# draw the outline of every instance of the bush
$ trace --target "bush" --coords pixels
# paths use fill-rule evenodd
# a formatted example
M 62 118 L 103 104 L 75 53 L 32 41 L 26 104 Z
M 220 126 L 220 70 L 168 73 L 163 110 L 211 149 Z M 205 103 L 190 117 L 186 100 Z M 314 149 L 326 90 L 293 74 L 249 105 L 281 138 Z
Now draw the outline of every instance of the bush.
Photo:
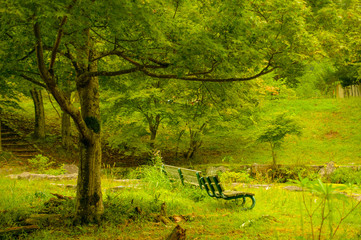
M 331 174 L 330 179 L 332 183 L 343 183 L 341 184 L 348 183 L 361 183 L 361 171 L 357 171 L 351 168 L 341 167 L 339 168 L 338 168 Z
M 248 172 L 245 171 L 237 172 L 228 171 L 223 173 L 222 174 L 220 177 L 221 182 L 227 183 L 238 182 L 246 183 L 250 183 L 252 179 L 251 178 Z
M 294 166 L 296 167 L 289 166 L 291 167 L 283 167 L 276 169 L 270 169 L 268 173 L 271 177 L 273 181 L 283 183 L 287 182 L 290 180 L 294 180 L 298 179 L 299 174 L 300 176 L 305 178 L 306 177 L 312 180 L 318 179 L 317 178 L 317 173 L 313 170 L 305 167 L 299 166 Z
M 46 169 L 47 169 L 55 162 L 50 161 L 49 158 L 40 154 L 39 154 L 34 157 L 28 160 L 30 165 L 34 168 L 38 170 L 40 173 L 44 173 Z

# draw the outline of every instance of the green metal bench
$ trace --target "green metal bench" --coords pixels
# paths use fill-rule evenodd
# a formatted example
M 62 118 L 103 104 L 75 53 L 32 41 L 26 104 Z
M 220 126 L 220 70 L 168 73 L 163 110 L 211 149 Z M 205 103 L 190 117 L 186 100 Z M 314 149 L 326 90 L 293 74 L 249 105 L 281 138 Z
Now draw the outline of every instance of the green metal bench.
M 190 184 L 201 188 L 201 181 L 200 183 L 201 172 L 199 171 L 185 168 L 168 165 L 163 165 L 163 170 L 169 178 L 174 180 L 179 181 L 183 184 L 181 185 Z
M 214 198 L 228 200 L 233 200 L 242 199 L 242 204 L 244 210 L 248 210 L 252 209 L 255 205 L 255 201 L 254 194 L 252 193 L 233 191 L 224 190 L 224 189 L 219 180 L 218 176 L 214 176 L 202 177 L 201 171 L 184 168 L 168 165 L 163 165 L 163 171 L 169 178 L 174 180 L 179 181 L 184 185 L 186 184 L 190 184 L 194 186 L 200 187 L 200 189 L 205 189 L 208 195 Z
M 242 199 L 242 206 L 244 206 L 244 210 L 248 210 L 252 209 L 255 205 L 255 201 L 254 194 L 252 193 L 241 192 L 235 191 L 224 190 L 224 189 L 220 182 L 218 178 L 218 176 L 209 176 L 207 177 L 200 177 L 200 180 L 202 185 L 205 189 L 208 195 L 211 197 L 227 200 Z M 250 202 L 246 200 L 249 198 Z

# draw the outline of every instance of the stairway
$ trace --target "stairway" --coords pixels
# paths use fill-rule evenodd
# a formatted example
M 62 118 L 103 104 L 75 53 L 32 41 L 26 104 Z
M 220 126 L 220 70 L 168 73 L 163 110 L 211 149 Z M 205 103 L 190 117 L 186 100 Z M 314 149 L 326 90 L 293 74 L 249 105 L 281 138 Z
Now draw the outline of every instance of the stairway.
M 32 144 L 28 142 L 18 133 L 4 122 L 1 122 L 1 140 L 2 150 L 8 152 L 12 152 L 15 157 L 23 159 L 28 159 L 33 157 L 36 155 L 40 154 L 40 151 Z

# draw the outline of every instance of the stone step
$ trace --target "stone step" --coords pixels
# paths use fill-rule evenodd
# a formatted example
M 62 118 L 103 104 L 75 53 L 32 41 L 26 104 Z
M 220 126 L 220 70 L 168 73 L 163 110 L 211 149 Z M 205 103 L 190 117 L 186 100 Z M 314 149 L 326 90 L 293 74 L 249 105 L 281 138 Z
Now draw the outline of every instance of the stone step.
M 19 135 L 15 133 L 5 133 L 7 134 L 2 134 L 1 137 L 4 138 L 11 137 L 15 137 L 13 136 L 19 137 Z
M 1 135 L 14 134 L 15 134 L 13 131 L 9 130 L 3 130 L 2 128 Z
M 37 152 L 37 150 L 33 149 L 11 149 L 12 152 L 20 153 L 19 152 L 21 153 L 22 152 L 31 152 L 29 153 Z
M 31 144 L 27 142 L 15 131 L 4 123 L 2 122 L 1 128 L 2 126 L 1 132 L 2 136 L 1 137 L 1 141 L 3 149 L 6 151 L 12 152 L 16 157 L 24 159 L 29 158 L 31 158 L 39 154 L 39 153 L 38 149 Z
M 13 154 L 18 158 L 25 159 L 29 159 L 33 158 L 38 154 L 30 155 L 32 154 L 22 155 Z
M 32 145 L 28 143 L 22 143 L 16 142 L 18 143 L 2 143 L 2 146 L 8 147 L 17 146 L 31 146 L 32 148 Z

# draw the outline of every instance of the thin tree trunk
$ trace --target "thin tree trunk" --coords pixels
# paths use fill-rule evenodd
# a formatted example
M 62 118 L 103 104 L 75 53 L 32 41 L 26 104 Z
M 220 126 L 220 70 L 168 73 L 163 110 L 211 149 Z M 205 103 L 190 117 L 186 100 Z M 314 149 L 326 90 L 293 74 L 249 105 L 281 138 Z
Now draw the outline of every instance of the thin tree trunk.
M 72 146 L 71 131 L 71 122 L 70 115 L 65 112 L 62 112 L 61 124 L 62 138 L 62 145 L 68 152 L 70 149 L 71 144 Z
M 278 168 L 277 163 L 277 154 L 275 150 L 275 147 L 273 143 L 270 143 L 271 147 L 272 155 L 273 164 L 273 168 L 276 169 Z
M 183 130 L 181 130 L 178 136 L 177 141 L 175 152 L 175 158 L 178 159 L 178 155 L 179 145 L 181 138 L 185 132 L 184 128 Z
M 207 123 L 203 123 L 201 127 L 197 130 L 193 131 L 189 126 L 190 138 L 189 148 L 188 151 L 186 155 L 186 161 L 188 161 L 192 158 L 193 158 L 196 153 L 201 146 L 202 144 L 201 134 L 204 128 L 206 127 Z
M 1 138 L 2 136 L 2 132 L 1 119 L 0 120 L 0 154 L 2 151 L 2 142 Z
M 43 101 L 41 90 L 38 90 L 34 88 L 35 89 L 30 90 L 31 95 L 34 103 L 35 115 L 35 120 L 34 137 L 37 138 L 45 138 L 45 117 Z
M 150 146 L 153 150 L 155 146 L 155 141 L 157 134 L 158 129 L 161 121 L 161 118 L 159 114 L 157 114 L 154 120 L 153 120 L 152 116 L 148 118 L 149 129 L 151 134 L 150 139 Z

